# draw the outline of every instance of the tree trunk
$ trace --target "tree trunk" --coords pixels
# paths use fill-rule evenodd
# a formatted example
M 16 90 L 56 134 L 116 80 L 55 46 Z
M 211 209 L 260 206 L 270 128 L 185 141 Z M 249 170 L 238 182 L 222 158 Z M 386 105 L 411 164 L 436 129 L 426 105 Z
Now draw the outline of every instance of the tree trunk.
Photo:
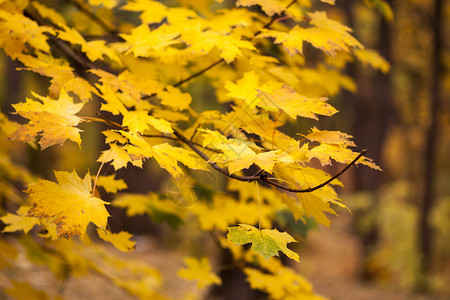
M 360 149 L 368 149 L 367 156 L 372 158 L 378 164 L 383 168 L 381 160 L 383 148 L 386 137 L 394 116 L 394 109 L 390 74 L 383 74 L 378 71 L 360 69 L 358 65 L 353 64 L 348 67 L 348 74 L 355 79 L 358 87 L 358 91 L 356 95 L 348 93 L 344 96 L 345 101 L 349 103 L 347 110 L 354 112 L 351 117 L 353 124 L 352 132 L 356 143 Z M 363 191 L 371 193 L 374 196 L 372 205 L 367 209 L 371 211 L 376 208 L 377 204 L 376 194 L 382 182 L 382 172 L 377 171 L 367 168 L 356 168 L 353 170 L 354 178 L 354 191 Z M 369 280 L 374 276 L 365 261 L 370 256 L 378 241 L 378 229 L 375 223 L 372 227 L 364 233 L 360 233 L 362 248 L 362 256 L 361 274 L 362 278 Z M 378 32 L 379 38 L 377 47 L 379 52 L 386 60 L 391 61 L 391 25 L 383 18 L 381 18 Z M 349 19 L 349 26 L 353 26 L 354 18 L 352 10 L 355 1 L 347 0 L 343 4 Z M 365 213 L 353 216 L 357 224 L 358 220 L 365 217 Z M 393 1 L 387 1 L 391 6 Z
M 436 160 L 436 153 L 438 137 L 438 114 L 441 104 L 441 81 L 443 66 L 441 62 L 442 49 L 441 44 L 441 34 L 442 12 L 443 9 L 441 0 L 435 0 L 434 3 L 433 15 L 431 17 L 431 25 L 433 34 L 431 62 L 432 68 L 432 79 L 430 95 L 431 99 L 430 108 L 430 124 L 426 131 L 426 140 L 423 159 L 425 164 L 423 176 L 423 185 L 424 187 L 421 204 L 419 224 L 419 248 L 421 252 L 421 266 L 422 272 L 419 284 L 419 289 L 427 289 L 428 285 L 427 279 L 431 264 L 433 232 L 429 220 L 430 214 L 434 201 L 433 189 Z

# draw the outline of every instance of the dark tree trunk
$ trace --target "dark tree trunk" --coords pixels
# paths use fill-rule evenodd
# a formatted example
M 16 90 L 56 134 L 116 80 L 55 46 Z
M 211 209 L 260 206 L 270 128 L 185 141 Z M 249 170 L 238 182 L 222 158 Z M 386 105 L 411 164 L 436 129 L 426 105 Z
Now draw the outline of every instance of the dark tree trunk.
M 267 299 L 267 294 L 250 288 L 250 286 L 246 280 L 246 276 L 240 268 L 232 267 L 231 268 L 223 270 L 218 274 L 222 280 L 222 284 L 218 286 L 213 287 L 206 299 L 223 300 L 257 300 Z M 221 249 L 221 261 L 220 265 L 227 266 L 232 266 L 233 260 L 231 251 Z
M 421 252 L 421 264 L 422 272 L 421 281 L 419 284 L 419 288 L 427 289 L 428 284 L 427 280 L 431 262 L 432 239 L 433 235 L 429 220 L 430 214 L 434 201 L 433 188 L 434 184 L 436 160 L 436 153 L 438 137 L 438 113 L 442 103 L 440 90 L 441 84 L 443 67 L 441 59 L 442 53 L 441 38 L 442 8 L 442 0 L 435 0 L 434 3 L 433 15 L 431 17 L 431 25 L 433 34 L 432 41 L 431 65 L 432 67 L 432 79 L 430 95 L 431 99 L 430 108 L 430 124 L 426 131 L 426 140 L 423 159 L 425 164 L 423 176 L 423 185 L 424 187 L 421 204 L 419 224 L 419 248 Z
M 346 109 L 352 111 L 351 117 L 353 124 L 352 132 L 355 138 L 356 143 L 360 149 L 368 149 L 367 156 L 371 158 L 383 168 L 381 160 L 384 143 L 394 115 L 394 109 L 390 74 L 383 74 L 380 72 L 363 69 L 353 63 L 348 69 L 348 74 L 355 79 L 358 87 L 358 91 L 356 95 L 348 93 L 344 95 L 344 99 L 349 105 Z M 377 205 L 376 193 L 381 184 L 382 178 L 382 172 L 377 171 L 367 168 L 354 168 L 354 191 L 367 191 L 374 195 L 372 206 L 367 209 L 372 211 Z M 375 223 L 370 229 L 360 234 L 363 254 L 362 252 L 361 276 L 365 279 L 371 279 L 374 275 L 364 261 L 370 256 L 378 241 L 378 229 Z M 391 61 L 391 25 L 383 18 L 381 18 L 378 32 L 379 36 L 377 48 L 380 54 L 389 61 Z M 353 26 L 354 18 L 352 10 L 355 1 L 347 0 L 342 3 L 347 13 L 349 20 L 349 26 Z M 355 215 L 355 222 L 358 223 L 358 220 L 365 217 L 365 212 Z M 393 1 L 388 1 L 391 6 Z

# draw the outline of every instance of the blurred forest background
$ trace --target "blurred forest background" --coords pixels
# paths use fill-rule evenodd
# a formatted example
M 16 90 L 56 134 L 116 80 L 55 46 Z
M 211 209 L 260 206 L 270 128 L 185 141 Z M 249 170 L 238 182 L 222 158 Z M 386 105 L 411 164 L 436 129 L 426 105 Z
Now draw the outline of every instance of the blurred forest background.
M 450 297 L 450 100 L 450 1 L 440 0 L 336 0 L 336 7 L 326 6 L 329 17 L 340 20 L 354 29 L 354 35 L 368 48 L 376 49 L 390 64 L 390 70 L 384 73 L 356 63 L 347 67 L 347 75 L 355 79 L 355 85 L 349 85 L 347 90 L 334 96 L 330 103 L 341 112 L 333 118 L 321 119 L 320 123 L 301 123 L 295 132 L 302 132 L 313 126 L 329 130 L 338 130 L 352 134 L 359 149 L 368 149 L 368 155 L 384 170 L 379 172 L 363 167 L 353 168 L 342 177 L 345 187 L 340 192 L 344 201 L 352 211 L 352 215 L 345 211 L 340 212 L 341 217 L 334 218 L 330 228 L 310 228 L 301 239 L 299 251 L 302 263 L 298 267 L 312 282 L 317 292 L 335 299 L 431 299 Z M 102 143 L 89 135 L 90 126 L 83 137 L 91 141 L 84 146 L 82 155 L 74 143 L 41 151 L 24 147 L 19 147 L 16 156 L 27 168 L 45 178 L 51 176 L 52 169 L 69 170 L 78 166 L 89 166 L 91 171 L 98 168 L 97 159 Z M 44 95 L 48 82 L 31 73 L 15 71 L 20 66 L 0 53 L 0 103 L 2 112 L 13 112 L 11 105 L 26 98 L 31 89 Z M 118 173 L 118 178 L 125 178 L 130 190 L 140 192 L 161 189 L 167 184 L 167 178 L 158 167 L 150 163 L 142 170 L 133 167 Z M 116 209 L 111 227 L 119 227 L 134 234 L 152 237 L 147 242 L 162 240 L 169 228 L 163 225 L 154 224 L 146 217 L 135 217 L 131 223 L 122 224 L 124 213 Z M 200 82 L 190 86 L 196 107 L 208 106 L 208 93 Z M 90 24 L 94 33 L 96 25 L 80 12 L 77 25 Z M 152 249 L 156 246 L 138 246 L 135 256 L 143 256 L 139 248 Z M 176 244 L 173 240 L 168 242 L 172 247 Z M 159 259 L 165 259 L 162 250 Z M 339 55 L 334 62 L 339 64 Z M 419 291 L 429 294 L 415 294 Z

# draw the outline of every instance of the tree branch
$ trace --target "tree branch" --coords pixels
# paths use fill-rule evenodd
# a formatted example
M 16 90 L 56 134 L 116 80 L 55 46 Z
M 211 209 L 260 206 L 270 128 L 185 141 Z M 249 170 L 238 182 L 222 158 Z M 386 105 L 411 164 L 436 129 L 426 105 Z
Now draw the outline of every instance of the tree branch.
M 186 138 L 181 134 L 178 131 L 174 130 L 174 134 L 178 137 L 179 140 L 187 145 L 195 152 L 201 157 L 212 167 L 219 172 L 223 174 L 228 177 L 238 180 L 247 182 L 258 181 L 263 182 L 276 187 L 280 189 L 288 192 L 299 193 L 306 193 L 314 191 L 319 189 L 327 185 L 340 176 L 344 173 L 362 157 L 368 150 L 363 150 L 357 157 L 338 173 L 329 179 L 320 184 L 313 187 L 308 188 L 304 189 L 295 189 L 287 187 L 272 180 L 268 178 L 266 173 L 260 169 L 255 175 L 249 176 L 242 176 L 234 174 L 230 174 L 227 169 L 223 168 L 219 166 L 215 163 L 210 161 L 209 157 L 204 153 L 191 141 Z
M 85 4 L 75 0 L 71 0 L 72 3 L 84 14 L 102 27 L 102 29 L 121 40 L 123 39 L 118 35 L 118 31 L 109 24 L 105 22 L 86 7 Z
M 188 78 L 181 80 L 173 85 L 171 86 L 176 87 L 180 86 L 183 84 L 201 75 L 209 70 L 225 61 L 223 58 L 216 61 L 205 68 L 189 76 Z M 267 28 L 275 22 L 277 18 L 277 15 L 273 15 L 268 23 L 267 23 L 263 26 L 263 30 Z M 288 8 L 294 4 L 297 0 L 292 0 L 286 7 L 279 15 L 282 15 Z M 250 39 L 254 39 L 260 32 L 261 34 L 261 30 L 260 30 L 255 33 L 254 33 L 252 38 Z M 150 97 L 154 95 L 151 95 L 147 97 Z
M 273 181 L 269 179 L 263 174 L 260 177 L 261 181 L 263 181 L 269 184 L 289 192 L 298 193 L 306 193 L 314 191 L 319 189 L 327 185 L 340 176 L 344 173 L 362 157 L 367 151 L 365 148 L 357 157 L 338 173 L 326 181 L 316 186 L 304 189 L 294 189 L 286 187 L 285 186 Z

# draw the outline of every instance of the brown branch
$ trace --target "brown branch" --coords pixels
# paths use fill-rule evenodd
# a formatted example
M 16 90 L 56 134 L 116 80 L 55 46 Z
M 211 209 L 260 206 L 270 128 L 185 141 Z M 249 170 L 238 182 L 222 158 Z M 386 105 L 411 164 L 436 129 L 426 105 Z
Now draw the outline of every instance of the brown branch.
M 263 29 L 265 29 L 271 26 L 275 21 L 279 19 L 278 17 L 280 14 L 280 16 L 296 2 L 298 0 L 292 0 L 286 7 L 283 11 L 278 14 L 273 15 L 268 23 L 264 25 Z M 263 30 L 260 30 L 254 34 L 254 36 L 258 35 Z
M 273 181 L 262 175 L 260 177 L 261 181 L 263 181 L 269 184 L 289 192 L 298 193 L 306 193 L 314 191 L 319 189 L 327 185 L 340 176 L 344 173 L 362 157 L 367 151 L 365 148 L 359 155 L 344 168 L 338 173 L 326 181 L 316 186 L 304 189 L 294 189 L 286 187 L 285 186 Z
M 79 1 L 75 0 L 71 0 L 72 3 L 83 13 L 99 25 L 107 32 L 121 40 L 123 39 L 118 35 L 118 31 L 113 27 L 109 24 L 105 22 L 86 7 L 84 3 L 80 3 Z
M 290 188 L 268 178 L 266 173 L 263 169 L 259 169 L 254 175 L 248 176 L 243 176 L 229 173 L 227 169 L 221 167 L 215 163 L 210 161 L 210 158 L 201 150 L 197 147 L 201 147 L 207 150 L 218 153 L 222 153 L 218 150 L 203 146 L 183 136 L 178 130 L 174 129 L 174 137 L 163 135 L 142 135 L 143 137 L 154 138 L 163 138 L 184 143 L 209 164 L 212 168 L 226 176 L 241 181 L 249 182 L 258 181 L 271 185 L 287 192 L 300 193 L 308 193 L 319 189 L 327 185 L 344 173 L 362 157 L 368 150 L 364 150 L 344 168 L 338 173 L 329 179 L 316 186 L 304 189 L 296 189 Z M 105 117 L 97 113 L 102 118 L 80 117 L 86 120 L 102 122 L 119 128 L 123 130 L 128 130 L 127 128 L 122 126 L 119 124 L 109 120 Z
M 181 80 L 173 85 L 173 87 L 177 87 L 201 75 L 209 70 L 225 61 L 223 58 L 221 59 L 216 61 L 205 68 L 189 76 L 188 78 Z M 277 15 L 273 15 L 268 23 L 266 23 L 263 27 L 263 29 L 265 29 L 272 25 L 278 18 Z M 291 6 L 298 0 L 292 0 L 280 14 L 281 15 Z M 254 39 L 260 32 L 261 34 L 261 30 L 260 30 L 255 33 L 254 33 L 252 38 L 250 39 Z M 150 95 L 149 97 L 153 96 L 154 95 Z
M 280 189 L 288 192 L 299 193 L 305 193 L 312 192 L 321 188 L 327 185 L 340 176 L 344 173 L 362 157 L 368 150 L 363 150 L 357 157 L 338 173 L 329 179 L 320 184 L 313 187 L 308 188 L 304 189 L 294 189 L 287 187 L 272 180 L 268 178 L 266 172 L 259 170 L 255 175 L 249 176 L 242 176 L 234 174 L 230 174 L 228 170 L 219 166 L 215 163 L 210 161 L 209 157 L 204 153 L 191 141 L 186 138 L 181 134 L 178 131 L 174 130 L 174 134 L 178 137 L 179 140 L 187 145 L 196 153 L 201 157 L 212 167 L 219 172 L 223 174 L 228 177 L 238 180 L 247 182 L 258 181 L 263 182 L 276 187 Z
M 97 115 L 108 124 L 113 126 L 117 128 L 122 130 L 126 130 L 127 129 L 118 123 L 112 121 L 108 119 L 102 115 L 100 114 L 102 113 L 97 112 L 96 115 Z
M 185 79 L 181 80 L 173 85 L 173 87 L 177 87 L 189 81 L 194 78 L 199 76 L 211 69 L 217 65 L 225 61 L 224 60 L 223 58 L 219 60 L 218 60 L 205 68 L 193 74 Z
M 97 67 L 93 65 L 90 61 L 83 56 L 78 54 L 70 47 L 64 42 L 60 40 L 54 36 L 50 34 L 46 35 L 51 39 L 53 43 L 55 43 L 57 47 L 59 47 L 62 52 L 63 52 L 81 66 L 86 69 L 96 69 Z
M 215 163 L 210 161 L 209 157 L 198 148 L 193 142 L 186 138 L 176 130 L 174 130 L 174 135 L 178 137 L 179 140 L 187 145 L 196 153 L 201 157 L 212 167 L 219 172 L 231 178 L 236 179 L 242 181 L 246 181 L 250 182 L 253 181 L 258 180 L 259 176 L 242 176 L 234 174 L 229 174 L 228 170 L 219 166 Z

